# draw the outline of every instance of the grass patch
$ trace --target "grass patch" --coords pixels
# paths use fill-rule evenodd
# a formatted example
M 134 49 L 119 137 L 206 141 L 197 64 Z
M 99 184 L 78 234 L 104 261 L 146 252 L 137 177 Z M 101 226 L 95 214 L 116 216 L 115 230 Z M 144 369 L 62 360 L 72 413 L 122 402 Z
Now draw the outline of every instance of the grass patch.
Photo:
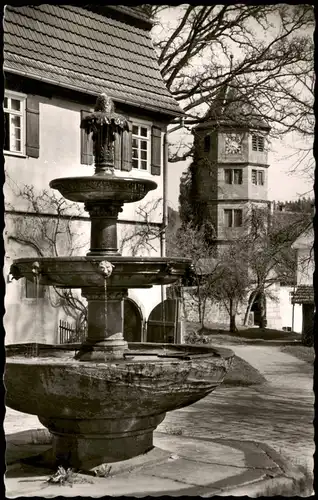
M 233 360 L 232 365 L 224 380 L 222 385 L 241 386 L 246 386 L 259 385 L 267 382 L 265 377 L 255 368 L 243 359 L 237 356 L 235 356 Z
M 309 364 L 313 365 L 314 364 L 315 354 L 314 347 L 308 347 L 300 344 L 297 344 L 293 345 L 281 346 L 280 349 L 283 352 L 291 355 L 297 358 L 298 359 L 308 363 Z
M 314 491 L 313 488 L 313 476 L 312 471 L 304 467 L 301 467 L 303 473 L 303 477 L 298 480 L 294 480 L 294 482 L 279 483 L 268 486 L 261 492 L 256 496 L 259 497 L 281 496 L 288 497 L 297 496 L 304 497 L 308 497 L 312 495 Z
M 187 322 L 186 329 L 187 334 L 191 334 L 195 332 L 202 336 L 209 336 L 213 337 L 213 341 L 218 340 L 244 343 L 245 340 L 255 340 L 259 339 L 264 340 L 282 340 L 289 341 L 300 340 L 300 334 L 293 332 L 288 332 L 274 329 L 253 327 L 238 327 L 238 331 L 234 333 L 230 332 L 223 327 L 215 324 L 207 324 L 203 329 L 199 323 L 191 322 Z

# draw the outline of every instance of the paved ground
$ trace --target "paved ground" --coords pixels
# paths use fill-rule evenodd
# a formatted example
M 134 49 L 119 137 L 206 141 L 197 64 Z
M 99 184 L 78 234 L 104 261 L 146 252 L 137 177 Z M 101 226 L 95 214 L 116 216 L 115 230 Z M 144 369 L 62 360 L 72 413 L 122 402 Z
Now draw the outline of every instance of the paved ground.
M 313 466 L 314 440 L 313 420 L 314 416 L 313 367 L 308 364 L 288 354 L 280 352 L 279 347 L 253 346 L 234 345 L 226 345 L 261 372 L 269 382 L 265 385 L 252 387 L 228 387 L 220 386 L 216 391 L 194 405 L 168 414 L 159 429 L 171 432 L 182 432 L 182 435 L 215 438 L 224 438 L 230 436 L 234 439 L 253 440 L 267 443 L 294 463 L 299 464 L 307 464 L 311 470 Z
M 17 464 L 11 467 L 6 479 L 6 485 L 10 490 L 9 496 L 21 495 L 23 486 L 23 496 L 34 495 L 51 496 L 55 494 L 67 496 L 82 495 L 96 496 L 129 494 L 136 496 L 165 494 L 179 496 L 183 494 L 208 496 L 217 494 L 222 488 L 234 487 L 248 481 L 281 471 L 279 462 L 265 444 L 269 445 L 291 463 L 306 464 L 312 469 L 312 456 L 314 451 L 313 434 L 313 409 L 312 370 L 310 366 L 288 354 L 280 352 L 278 347 L 230 345 L 237 354 L 254 366 L 264 375 L 268 382 L 262 386 L 250 387 L 221 387 L 204 399 L 189 407 L 169 413 L 155 434 L 155 445 L 170 452 L 161 465 L 147 467 L 132 475 L 127 472 L 107 479 L 107 486 L 104 478 L 93 478 L 93 482 L 60 489 L 56 492 L 56 486 L 44 485 L 45 471 L 38 480 L 30 470 L 21 470 Z M 11 446 L 11 453 L 24 453 L 16 433 L 22 430 L 42 427 L 36 417 L 8 410 L 4 426 L 8 436 L 7 440 L 18 439 L 16 443 Z

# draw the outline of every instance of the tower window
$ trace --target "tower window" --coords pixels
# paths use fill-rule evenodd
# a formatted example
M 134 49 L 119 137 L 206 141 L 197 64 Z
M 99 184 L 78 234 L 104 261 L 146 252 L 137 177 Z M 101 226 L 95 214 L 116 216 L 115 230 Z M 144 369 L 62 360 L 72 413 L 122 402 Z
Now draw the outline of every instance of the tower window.
M 242 169 L 225 169 L 224 171 L 224 175 L 225 183 L 228 184 L 242 184 Z
M 254 134 L 252 136 L 252 150 L 254 151 L 258 151 L 262 152 L 264 151 L 265 141 L 263 136 Z
M 252 170 L 252 184 L 257 185 L 264 185 L 264 171 L 262 170 Z
M 204 138 L 204 152 L 208 152 L 210 151 L 211 141 L 211 137 L 210 135 L 206 135 Z
M 241 227 L 242 225 L 242 210 L 240 209 L 224 209 L 224 220 L 225 226 L 229 228 L 236 227 Z

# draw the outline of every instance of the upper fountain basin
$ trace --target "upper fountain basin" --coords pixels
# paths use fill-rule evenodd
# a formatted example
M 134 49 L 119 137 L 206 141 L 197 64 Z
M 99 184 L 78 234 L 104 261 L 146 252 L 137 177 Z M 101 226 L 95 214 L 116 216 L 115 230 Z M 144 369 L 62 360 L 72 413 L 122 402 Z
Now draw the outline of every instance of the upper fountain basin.
M 50 187 L 59 191 L 63 197 L 71 201 L 79 202 L 100 201 L 115 201 L 121 203 L 136 202 L 143 199 L 149 191 L 156 189 L 157 185 L 154 181 L 148 179 L 124 177 L 120 177 L 113 174 L 107 174 L 103 175 L 99 175 L 75 177 L 56 178 L 49 183 Z
M 173 283 L 183 276 L 192 260 L 184 258 L 156 257 L 127 257 L 106 255 L 106 256 L 64 257 L 32 258 L 24 258 L 16 259 L 11 267 L 11 274 L 17 279 L 24 277 L 30 281 L 34 280 L 33 270 L 35 261 L 39 263 L 39 283 L 45 285 L 54 285 L 60 287 L 76 288 L 104 286 L 104 278 L 99 268 L 99 263 L 106 260 L 114 266 L 111 275 L 107 280 L 108 287 L 124 288 L 142 288 Z

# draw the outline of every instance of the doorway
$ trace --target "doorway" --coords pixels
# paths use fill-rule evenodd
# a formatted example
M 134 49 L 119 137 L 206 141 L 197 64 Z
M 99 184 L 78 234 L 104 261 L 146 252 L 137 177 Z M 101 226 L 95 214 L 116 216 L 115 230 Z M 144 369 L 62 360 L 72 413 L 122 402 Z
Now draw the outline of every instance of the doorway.
M 130 298 L 125 298 L 124 303 L 124 339 L 128 342 L 142 342 L 142 315 L 140 310 L 136 303 Z

